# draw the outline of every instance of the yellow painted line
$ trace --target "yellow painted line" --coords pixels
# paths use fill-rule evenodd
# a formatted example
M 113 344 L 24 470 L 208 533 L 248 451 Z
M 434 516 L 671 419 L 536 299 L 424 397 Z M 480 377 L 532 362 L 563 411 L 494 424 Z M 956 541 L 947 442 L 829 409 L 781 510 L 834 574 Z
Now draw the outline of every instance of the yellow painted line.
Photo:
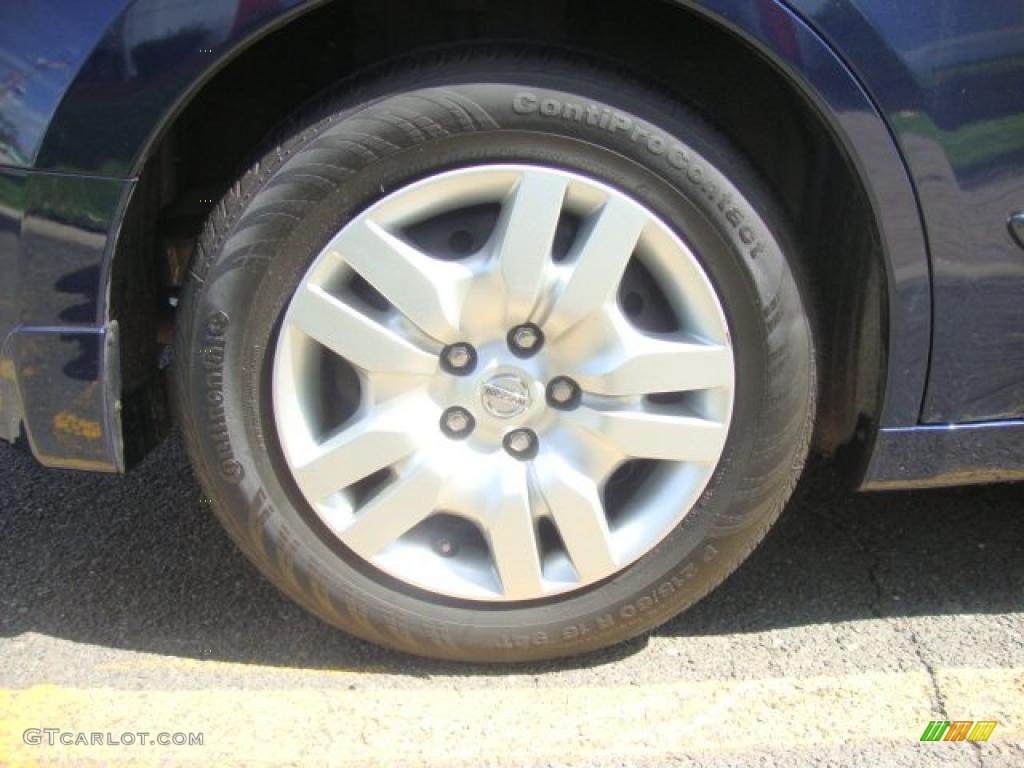
M 69 762 L 80 765 L 131 764 L 193 765 L 198 764 L 377 766 L 410 765 L 449 766 L 574 760 L 657 758 L 680 753 L 735 754 L 756 750 L 852 748 L 858 745 L 914 746 L 931 718 L 931 682 L 924 672 L 737 681 L 679 682 L 640 686 L 534 687 L 458 689 L 458 679 L 438 680 L 436 687 L 409 690 L 301 688 L 258 690 L 219 687 L 194 690 L 123 690 L 112 688 L 68 688 L 46 685 L 0 692 L 0 764 L 18 766 Z M 1024 740 L 1024 669 L 947 669 L 938 672 L 951 718 L 999 721 L 989 743 Z M 21 740 L 24 729 L 47 727 L 85 733 L 164 732 L 203 732 L 203 746 L 29 746 Z M 960 748 L 960 743 L 927 748 Z

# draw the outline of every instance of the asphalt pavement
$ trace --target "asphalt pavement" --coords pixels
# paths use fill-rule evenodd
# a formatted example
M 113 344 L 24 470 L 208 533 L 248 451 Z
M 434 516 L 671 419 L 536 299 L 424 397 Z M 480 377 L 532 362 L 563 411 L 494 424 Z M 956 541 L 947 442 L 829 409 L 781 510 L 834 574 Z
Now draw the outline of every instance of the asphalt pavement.
M 0 443 L 0 765 L 64 763 L 197 765 L 662 766 L 671 765 L 1024 766 L 1024 485 L 853 495 L 825 463 L 812 467 L 779 523 L 739 572 L 697 607 L 646 637 L 586 658 L 524 666 L 471 666 L 410 658 L 350 638 L 305 613 L 263 580 L 222 533 L 192 476 L 179 440 L 172 438 L 125 478 L 43 470 L 25 451 Z M 988 743 L 919 742 L 930 720 L 995 720 Z M 202 734 L 202 745 L 125 744 L 123 734 Z M 51 747 L 45 729 L 58 729 Z

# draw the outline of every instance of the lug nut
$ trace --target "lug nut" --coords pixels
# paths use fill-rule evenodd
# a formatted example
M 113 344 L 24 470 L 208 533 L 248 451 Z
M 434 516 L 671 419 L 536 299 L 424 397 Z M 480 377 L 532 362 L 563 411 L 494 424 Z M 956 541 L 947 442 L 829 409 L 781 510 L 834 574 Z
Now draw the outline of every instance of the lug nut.
M 521 460 L 527 460 L 535 457 L 538 449 L 538 440 L 536 434 L 528 429 L 519 429 L 509 432 L 502 441 L 506 451 L 512 456 Z
M 508 335 L 508 345 L 512 352 L 519 357 L 527 357 L 536 353 L 543 344 L 543 334 L 539 327 L 531 323 L 527 323 L 513 328 Z
M 526 351 L 532 350 L 537 344 L 539 340 L 537 332 L 532 328 L 527 325 L 516 330 L 513 337 L 514 344 L 521 350 Z
M 477 360 L 476 350 L 469 343 L 459 342 L 443 348 L 441 356 L 442 367 L 450 373 L 457 375 L 465 375 L 471 373 L 475 368 Z
M 452 557 L 456 555 L 458 551 L 457 545 L 447 538 L 440 538 L 435 543 L 435 549 L 442 557 Z
M 445 434 L 454 439 L 461 439 L 467 437 L 473 430 L 475 426 L 475 420 L 471 413 L 464 408 L 458 406 L 454 406 L 445 410 L 441 418 L 441 429 Z
M 578 406 L 581 398 L 581 391 L 578 384 L 569 377 L 560 376 L 550 381 L 547 390 L 547 397 L 549 404 L 556 408 L 566 410 Z
M 448 351 L 447 356 L 448 363 L 454 368 L 459 369 L 465 368 L 469 363 L 471 359 L 471 355 L 469 351 L 465 346 L 460 344 L 453 347 Z

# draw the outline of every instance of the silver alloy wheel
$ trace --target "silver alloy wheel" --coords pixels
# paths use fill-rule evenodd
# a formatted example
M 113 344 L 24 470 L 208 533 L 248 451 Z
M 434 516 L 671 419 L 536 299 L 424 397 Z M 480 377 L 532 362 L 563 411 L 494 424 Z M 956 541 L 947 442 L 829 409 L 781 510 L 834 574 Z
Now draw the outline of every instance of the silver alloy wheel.
M 690 249 L 657 215 L 620 191 L 575 173 L 531 165 L 485 165 L 439 174 L 393 192 L 348 223 L 325 247 L 304 276 L 284 315 L 273 363 L 273 407 L 278 436 L 296 485 L 323 523 L 350 551 L 397 579 L 438 594 L 481 601 L 529 600 L 575 590 L 614 575 L 657 545 L 694 506 L 720 459 L 730 424 L 734 385 L 733 351 L 723 310 L 708 278 Z M 430 252 L 408 234 L 419 224 L 438 217 L 455 222 L 490 205 L 496 212 L 489 236 L 468 249 L 457 226 L 462 257 Z M 672 323 L 656 331 L 638 327 L 622 297 L 623 276 L 638 261 L 661 293 Z M 513 331 L 521 326 L 540 330 L 533 349 L 514 351 Z M 631 473 L 636 478 L 625 495 L 610 490 Z M 455 409 L 461 433 L 455 434 L 444 425 Z M 446 358 L 446 351 L 466 343 L 475 355 L 470 365 L 462 347 Z M 547 385 L 556 380 L 560 393 L 551 400 Z

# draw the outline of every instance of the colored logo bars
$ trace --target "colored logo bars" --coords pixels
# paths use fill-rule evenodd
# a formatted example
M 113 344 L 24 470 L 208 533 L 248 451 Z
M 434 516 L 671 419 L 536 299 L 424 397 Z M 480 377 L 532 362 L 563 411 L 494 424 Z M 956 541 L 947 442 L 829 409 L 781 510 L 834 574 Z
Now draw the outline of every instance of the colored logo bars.
M 919 741 L 959 741 L 982 742 L 987 741 L 997 724 L 997 721 L 930 721 Z

